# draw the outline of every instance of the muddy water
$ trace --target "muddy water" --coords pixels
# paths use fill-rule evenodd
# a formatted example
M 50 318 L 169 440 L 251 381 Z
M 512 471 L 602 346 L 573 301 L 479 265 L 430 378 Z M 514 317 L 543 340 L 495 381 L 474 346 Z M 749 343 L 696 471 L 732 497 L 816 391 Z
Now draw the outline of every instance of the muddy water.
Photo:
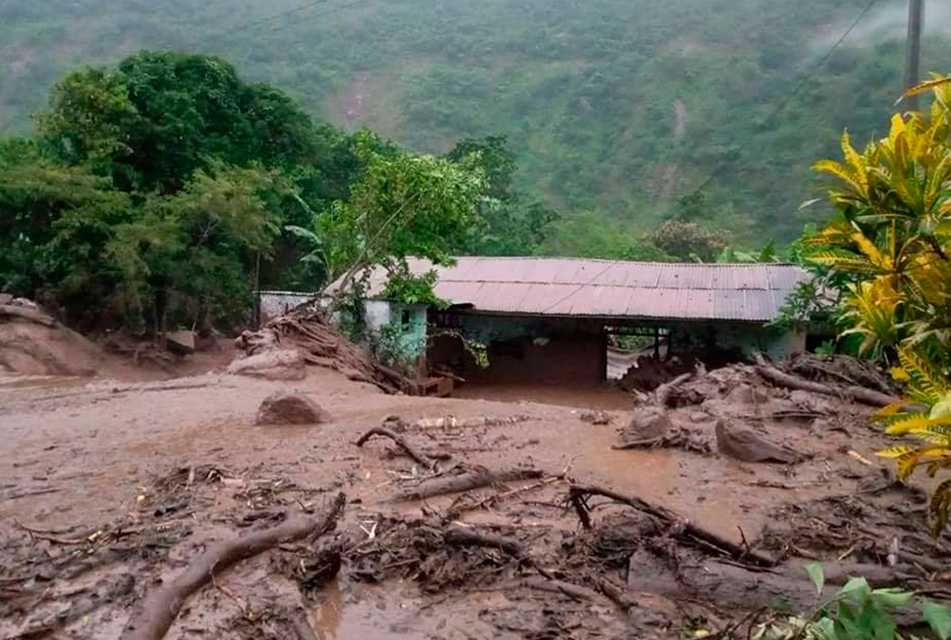
M 740 465 L 724 464 L 722 460 L 712 457 L 695 456 L 686 461 L 683 455 L 671 450 L 615 450 L 610 447 L 617 442 L 613 429 L 592 430 L 585 432 L 585 438 L 561 445 L 577 452 L 573 467 L 578 476 L 588 476 L 592 482 L 602 483 L 622 493 L 640 497 L 654 503 L 663 505 L 715 532 L 728 538 L 740 540 L 737 522 L 749 521 L 745 501 L 751 496 L 744 484 L 751 476 Z

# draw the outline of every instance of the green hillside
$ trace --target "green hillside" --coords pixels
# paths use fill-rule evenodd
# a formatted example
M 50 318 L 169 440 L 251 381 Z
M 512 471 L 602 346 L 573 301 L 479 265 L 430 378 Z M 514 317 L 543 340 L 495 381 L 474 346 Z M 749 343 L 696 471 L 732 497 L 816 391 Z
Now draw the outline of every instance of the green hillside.
M 25 133 L 30 127 L 29 114 L 43 108 L 51 85 L 67 70 L 87 64 L 112 63 L 141 48 L 192 50 L 218 54 L 232 61 L 247 79 L 272 83 L 298 97 L 311 113 L 349 129 L 366 125 L 417 151 L 446 151 L 461 137 L 506 133 L 520 158 L 519 188 L 567 213 L 591 212 L 617 220 L 619 228 L 648 229 L 720 167 L 706 191 L 711 222 L 732 229 L 741 244 L 763 244 L 770 236 L 791 240 L 810 216 L 819 219 L 825 212 L 797 208 L 813 195 L 816 183 L 807 167 L 816 158 L 836 153 L 839 132 L 847 127 L 858 145 L 881 133 L 900 89 L 904 49 L 902 19 L 904 3 L 879 2 L 845 42 L 774 119 L 769 118 L 803 72 L 811 69 L 868 3 L 863 0 L 669 0 L 660 3 L 635 0 L 324 0 L 291 12 L 303 0 L 42 0 L 3 0 L 0 15 L 0 127 L 4 133 Z M 934 29 L 927 33 L 923 69 L 951 71 L 951 37 Z M 930 3 L 927 24 L 949 25 L 948 10 Z

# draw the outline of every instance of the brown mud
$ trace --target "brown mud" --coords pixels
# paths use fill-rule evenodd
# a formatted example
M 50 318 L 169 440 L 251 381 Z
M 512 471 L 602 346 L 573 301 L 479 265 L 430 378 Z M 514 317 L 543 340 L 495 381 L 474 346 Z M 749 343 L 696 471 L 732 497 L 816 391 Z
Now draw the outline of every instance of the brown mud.
M 747 637 L 742 622 L 769 604 L 750 597 L 751 592 L 787 597 L 794 608 L 811 607 L 814 595 L 801 566 L 814 558 L 827 564 L 829 576 L 858 570 L 881 583 L 914 585 L 938 593 L 951 545 L 927 536 L 926 506 L 920 490 L 896 485 L 874 453 L 887 441 L 869 419 L 872 408 L 845 399 L 770 386 L 750 367 L 734 366 L 699 375 L 664 397 L 673 430 L 708 446 L 693 450 L 676 437 L 636 449 L 617 449 L 634 406 L 656 401 L 617 394 L 600 404 L 598 391 L 576 405 L 568 392 L 559 404 L 472 399 L 395 396 L 327 369 L 309 367 L 303 381 L 277 381 L 225 375 L 222 367 L 201 375 L 159 381 L 51 378 L 0 388 L 0 433 L 6 454 L 0 461 L 0 638 L 117 638 L 141 597 L 180 573 L 212 542 L 277 525 L 287 510 L 318 512 L 341 490 L 348 502 L 335 531 L 308 543 L 281 544 L 224 572 L 188 600 L 166 637 L 300 638 L 300 619 L 320 638 L 540 638 L 681 637 L 703 631 Z M 755 432 L 804 455 L 797 464 L 746 463 L 717 452 L 716 420 Z M 262 400 L 277 391 L 306 393 L 334 418 L 320 425 L 256 426 L 254 417 Z M 519 469 L 539 472 L 464 492 L 407 502 L 398 500 L 435 476 Z M 572 486 L 596 485 L 661 506 L 673 520 L 592 495 L 584 500 L 593 527 L 584 530 L 568 497 Z M 385 423 L 432 466 L 413 461 L 386 436 L 355 445 L 362 434 Z M 745 558 L 691 535 L 680 518 L 748 553 Z M 593 424 L 580 418 L 588 410 L 605 410 L 612 424 Z M 756 567 L 750 558 L 763 554 L 776 564 Z M 897 563 L 888 562 L 894 539 L 899 538 Z

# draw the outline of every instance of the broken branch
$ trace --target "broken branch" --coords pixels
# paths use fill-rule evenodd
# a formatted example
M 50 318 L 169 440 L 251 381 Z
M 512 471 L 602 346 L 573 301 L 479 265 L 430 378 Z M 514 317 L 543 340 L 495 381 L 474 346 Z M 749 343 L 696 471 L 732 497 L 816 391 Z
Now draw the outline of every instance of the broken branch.
M 788 374 L 768 365 L 763 364 L 754 366 L 760 376 L 776 384 L 792 389 L 801 390 L 831 396 L 845 396 L 871 406 L 884 407 L 900 400 L 893 396 L 859 386 L 838 387 L 810 381 Z
M 414 487 L 405 490 L 397 495 L 396 499 L 403 501 L 420 500 L 439 495 L 454 493 L 465 491 L 505 482 L 541 478 L 543 474 L 542 470 L 532 469 L 512 469 L 494 472 L 484 468 L 480 468 L 471 472 L 453 476 L 441 477 L 426 481 Z
M 339 493 L 326 513 L 310 517 L 303 517 L 292 513 L 279 525 L 215 544 L 210 547 L 190 564 L 186 570 L 173 580 L 154 591 L 135 608 L 120 636 L 120 640 L 161 640 L 175 619 L 186 600 L 195 592 L 213 579 L 215 572 L 219 573 L 241 561 L 254 556 L 278 544 L 296 540 L 312 535 L 322 535 L 332 530 L 343 510 L 346 500 L 345 494 Z
M 714 547 L 737 559 L 749 560 L 758 565 L 768 567 L 777 564 L 773 559 L 756 553 L 726 539 L 719 535 L 702 528 L 688 520 L 661 506 L 652 504 L 636 496 L 627 496 L 606 488 L 590 485 L 574 485 L 569 488 L 569 499 L 575 508 L 584 527 L 591 528 L 591 522 L 587 507 L 584 502 L 585 497 L 591 495 L 600 495 L 630 506 L 671 524 L 682 528 L 683 534 Z
M 369 439 L 374 436 L 381 436 L 389 438 L 407 454 L 413 460 L 429 469 L 435 469 L 436 465 L 436 460 L 432 459 L 412 446 L 402 437 L 393 431 L 385 427 L 373 427 L 361 436 L 356 442 L 356 446 L 361 447 Z

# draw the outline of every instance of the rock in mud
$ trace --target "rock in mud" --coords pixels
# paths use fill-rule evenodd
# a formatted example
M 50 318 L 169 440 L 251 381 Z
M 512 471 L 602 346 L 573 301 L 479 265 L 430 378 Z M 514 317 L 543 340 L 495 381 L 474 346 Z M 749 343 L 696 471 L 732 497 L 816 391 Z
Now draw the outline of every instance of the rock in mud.
M 612 416 L 603 410 L 598 412 L 588 412 L 582 413 L 579 417 L 580 420 L 594 425 L 609 425 L 612 421 Z
M 95 374 L 101 363 L 101 353 L 94 344 L 79 334 L 50 320 L 50 324 L 38 324 L 22 318 L 12 317 L 11 322 L 0 317 L 0 374 L 31 375 L 61 375 L 74 376 Z
M 769 401 L 769 396 L 763 389 L 746 384 L 741 384 L 736 387 L 726 396 L 726 400 L 735 404 L 761 404 Z
M 701 423 L 706 422 L 712 420 L 712 416 L 708 413 L 704 411 L 694 411 L 689 416 L 690 421 L 694 423 Z
M 267 351 L 233 361 L 228 369 L 228 374 L 259 377 L 271 380 L 300 380 L 306 377 L 305 362 L 303 354 L 299 350 L 293 349 L 273 350 Z
M 801 457 L 795 450 L 776 444 L 752 430 L 738 427 L 728 427 L 723 420 L 718 420 L 716 426 L 716 438 L 719 451 L 723 454 L 736 459 L 747 462 L 776 462 L 791 464 L 799 461 Z
M 166 336 L 166 345 L 168 350 L 173 353 L 180 355 L 187 355 L 193 353 L 196 347 L 196 335 L 194 331 L 181 330 L 169 332 Z
M 635 410 L 628 424 L 623 431 L 623 440 L 628 441 L 638 441 L 659 438 L 669 431 L 673 425 L 666 411 L 661 407 L 641 407 Z
M 260 425 L 301 424 L 318 424 L 331 421 L 331 417 L 322 407 L 307 396 L 302 394 L 281 392 L 276 392 L 264 400 L 260 406 L 257 414 L 256 423 Z

